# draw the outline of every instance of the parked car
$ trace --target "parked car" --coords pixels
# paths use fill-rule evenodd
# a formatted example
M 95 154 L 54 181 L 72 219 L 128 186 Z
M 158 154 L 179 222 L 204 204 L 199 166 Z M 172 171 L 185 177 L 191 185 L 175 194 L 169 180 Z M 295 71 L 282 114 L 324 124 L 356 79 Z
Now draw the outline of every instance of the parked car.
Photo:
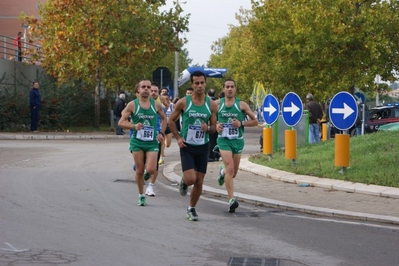
M 333 138 L 335 137 L 335 133 L 336 134 L 342 133 L 342 131 L 334 127 L 334 126 L 330 121 L 330 137 Z M 357 135 L 356 128 L 356 123 L 348 130 L 348 133 L 351 137 Z M 365 107 L 365 119 L 367 122 L 369 115 L 369 110 L 366 104 Z M 358 117 L 356 122 L 359 122 L 359 124 L 362 118 L 362 111 L 360 110 L 358 110 Z
M 365 133 L 370 133 L 378 131 L 380 126 L 396 122 L 399 122 L 399 104 L 393 104 L 395 105 L 390 105 L 375 107 L 371 109 L 370 108 L 368 120 L 366 120 L 365 127 Z
M 390 123 L 383 125 L 382 125 L 378 127 L 378 131 L 394 131 L 399 130 L 399 122 L 393 122 L 395 123 Z
M 370 133 L 378 131 L 380 126 L 396 122 L 399 122 L 399 104 L 389 104 L 391 105 L 381 106 L 375 107 L 370 109 L 366 109 L 364 133 Z M 336 133 L 341 133 L 341 131 L 337 129 L 332 126 L 330 134 L 333 139 Z M 349 129 L 349 133 L 352 137 L 356 135 L 356 127 L 354 126 Z

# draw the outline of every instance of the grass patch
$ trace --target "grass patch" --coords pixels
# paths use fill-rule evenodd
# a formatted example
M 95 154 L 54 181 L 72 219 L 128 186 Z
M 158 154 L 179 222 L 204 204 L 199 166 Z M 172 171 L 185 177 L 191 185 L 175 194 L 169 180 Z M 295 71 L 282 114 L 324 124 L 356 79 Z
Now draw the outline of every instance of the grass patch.
M 268 155 L 256 154 L 251 156 L 250 161 L 254 163 L 298 174 L 334 179 L 393 187 L 399 187 L 399 144 L 398 139 L 399 135 L 399 131 L 386 131 L 350 138 L 350 166 L 344 174 L 339 173 L 340 168 L 334 166 L 335 150 L 335 143 L 333 139 L 319 144 L 304 145 L 297 148 L 297 155 L 296 164 L 292 164 L 292 160 L 285 159 L 285 154 L 283 150 L 276 151 L 270 161 Z

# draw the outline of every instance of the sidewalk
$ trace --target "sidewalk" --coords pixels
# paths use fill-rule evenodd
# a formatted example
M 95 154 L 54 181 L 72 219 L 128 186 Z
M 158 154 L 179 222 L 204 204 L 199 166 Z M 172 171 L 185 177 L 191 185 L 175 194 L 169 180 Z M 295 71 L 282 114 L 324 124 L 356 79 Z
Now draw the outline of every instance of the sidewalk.
M 399 188 L 382 187 L 342 181 L 298 175 L 254 164 L 248 161 L 248 157 L 243 156 L 240 165 L 240 169 L 234 181 L 235 189 L 235 195 L 239 201 L 247 202 L 263 206 L 295 211 L 331 217 L 348 218 L 352 219 L 393 224 L 399 224 Z M 222 161 L 208 163 L 208 170 L 204 180 L 203 193 L 218 196 L 227 199 L 227 193 L 224 186 L 220 187 L 217 182 L 219 167 Z M 173 162 L 166 165 L 163 169 L 164 177 L 173 182 L 181 182 L 181 167 L 180 162 Z M 298 186 L 305 183 L 310 186 L 304 187 Z
M 40 132 L 36 133 L 28 132 L 20 132 L 0 133 L 0 140 L 34 140 L 32 139 L 39 140 L 63 140 L 68 139 L 72 140 L 83 139 L 129 139 L 129 133 L 127 130 L 124 135 L 116 135 L 115 132 L 106 132 L 102 133 L 94 132 L 83 132 L 85 133 L 79 132 Z
M 248 156 L 243 155 L 240 165 L 240 169 L 234 181 L 236 198 L 241 202 L 247 202 L 263 206 L 296 211 L 330 217 L 336 217 L 393 224 L 399 224 L 399 188 L 384 187 L 329 179 L 298 175 L 254 164 L 248 161 Z M 39 140 L 84 139 L 129 139 L 128 134 L 119 137 L 113 132 L 98 134 L 99 132 L 87 133 L 44 132 L 34 133 L 28 132 L 24 133 L 0 133 L 0 140 L 26 140 L 35 139 Z M 222 161 L 208 163 L 208 170 L 204 182 L 203 193 L 219 196 L 227 200 L 227 193 L 224 186 L 220 187 L 217 183 L 219 168 Z M 172 182 L 181 182 L 181 170 L 180 161 L 166 164 L 163 169 L 163 175 Z M 309 185 L 304 187 L 298 185 L 305 184 Z

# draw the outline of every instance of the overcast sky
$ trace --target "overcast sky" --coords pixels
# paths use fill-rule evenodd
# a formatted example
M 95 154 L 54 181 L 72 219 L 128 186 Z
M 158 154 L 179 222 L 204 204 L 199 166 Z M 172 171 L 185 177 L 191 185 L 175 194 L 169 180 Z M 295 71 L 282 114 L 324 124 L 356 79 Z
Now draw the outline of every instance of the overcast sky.
M 189 22 L 189 32 L 184 35 L 188 39 L 188 43 L 185 46 L 189 53 L 189 57 L 193 60 L 192 64 L 206 65 L 212 52 L 211 50 L 211 46 L 213 42 L 226 35 L 229 31 L 229 24 L 238 25 L 235 15 L 241 6 L 246 9 L 251 9 L 251 0 L 178 0 L 184 10 L 184 14 L 190 13 L 191 14 Z M 174 6 L 173 2 L 177 0 L 167 0 L 167 7 L 170 8 Z M 217 66 L 221 68 L 225 66 Z

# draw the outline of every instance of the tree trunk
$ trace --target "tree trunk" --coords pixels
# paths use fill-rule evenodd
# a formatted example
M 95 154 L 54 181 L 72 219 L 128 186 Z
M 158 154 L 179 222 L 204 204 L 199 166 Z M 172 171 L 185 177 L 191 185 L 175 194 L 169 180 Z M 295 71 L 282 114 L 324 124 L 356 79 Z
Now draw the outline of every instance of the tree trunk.
M 95 102 L 95 109 L 94 126 L 95 128 L 99 128 L 100 126 L 100 95 L 101 77 L 101 68 L 100 57 L 100 53 L 98 50 L 98 63 L 96 71 L 96 79 L 95 94 L 94 98 Z

